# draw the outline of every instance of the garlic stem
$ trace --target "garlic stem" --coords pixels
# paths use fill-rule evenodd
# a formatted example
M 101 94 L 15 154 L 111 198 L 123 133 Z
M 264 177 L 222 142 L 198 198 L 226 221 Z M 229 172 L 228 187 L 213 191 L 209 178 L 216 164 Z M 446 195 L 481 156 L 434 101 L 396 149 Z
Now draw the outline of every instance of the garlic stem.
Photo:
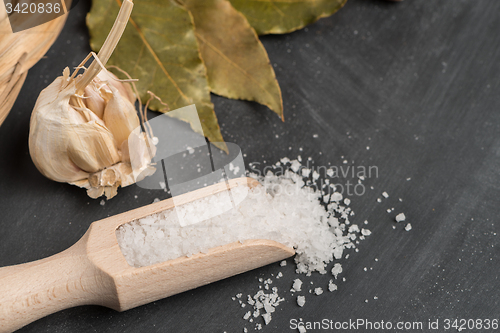
M 105 65 L 116 47 L 125 29 L 131 14 L 133 6 L 133 2 L 130 0 L 125 0 L 122 5 L 113 26 L 97 56 L 102 64 Z M 98 61 L 94 60 L 76 84 L 76 90 L 77 94 L 82 94 L 86 86 L 92 81 L 94 77 L 98 75 L 102 68 Z

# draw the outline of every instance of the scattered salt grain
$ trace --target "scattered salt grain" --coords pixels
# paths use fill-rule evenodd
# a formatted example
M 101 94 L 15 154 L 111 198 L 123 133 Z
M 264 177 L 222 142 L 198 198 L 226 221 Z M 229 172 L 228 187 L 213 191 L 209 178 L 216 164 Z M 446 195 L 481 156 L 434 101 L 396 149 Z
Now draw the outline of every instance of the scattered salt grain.
M 379 198 L 377 198 L 377 202 L 381 203 L 383 201 Z
M 405 230 L 408 231 L 412 230 L 412 227 L 410 223 L 407 223 L 406 227 L 405 225 Z
M 318 138 L 318 134 L 313 134 L 313 138 Z
M 361 229 L 361 233 L 363 236 L 367 236 L 371 235 L 371 231 L 368 229 L 361 228 L 363 229 Z
M 338 274 L 339 274 L 343 271 L 342 267 L 340 263 L 335 263 L 335 264 L 331 271 L 332 275 L 337 279 Z
M 388 193 L 384 191 L 382 194 L 383 197 L 384 195 L 384 198 L 388 198 L 389 197 Z
M 297 304 L 301 307 L 303 307 L 305 303 L 305 296 L 298 296 L 297 299 Z
M 349 206 L 351 202 L 352 201 L 348 198 L 345 198 L 344 200 L 344 204 L 347 206 Z
M 301 291 L 302 284 L 303 282 L 299 279 L 295 279 L 291 290 L 293 292 L 297 292 Z
M 314 293 L 317 295 L 319 295 L 323 294 L 323 289 L 320 287 L 314 289 Z
M 337 285 L 332 281 L 334 280 L 330 280 L 329 283 L 328 288 L 330 292 L 332 292 L 338 289 Z
M 405 214 L 403 213 L 398 214 L 395 218 L 396 222 L 398 222 L 398 223 L 406 220 Z
M 105 200 L 104 199 L 100 201 L 100 205 L 103 206 L 105 205 Z
M 287 264 L 286 260 L 284 260 L 280 262 L 280 266 L 283 267 L 287 265 Z
M 305 327 L 303 326 L 298 326 L 298 332 L 301 333 L 305 333 L 307 332 Z

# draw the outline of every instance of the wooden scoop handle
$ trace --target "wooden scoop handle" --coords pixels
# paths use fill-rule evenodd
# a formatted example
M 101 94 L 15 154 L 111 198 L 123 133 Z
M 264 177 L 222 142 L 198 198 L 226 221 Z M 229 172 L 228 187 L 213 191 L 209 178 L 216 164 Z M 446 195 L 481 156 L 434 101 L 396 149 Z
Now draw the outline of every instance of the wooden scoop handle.
M 88 304 L 103 304 L 103 296 L 107 288 L 106 283 L 108 279 L 99 278 L 100 272 L 91 264 L 86 255 L 85 247 L 86 239 L 86 234 L 82 239 L 65 251 L 44 259 L 28 263 L 0 268 L 0 332 L 12 332 L 38 319 L 66 308 Z

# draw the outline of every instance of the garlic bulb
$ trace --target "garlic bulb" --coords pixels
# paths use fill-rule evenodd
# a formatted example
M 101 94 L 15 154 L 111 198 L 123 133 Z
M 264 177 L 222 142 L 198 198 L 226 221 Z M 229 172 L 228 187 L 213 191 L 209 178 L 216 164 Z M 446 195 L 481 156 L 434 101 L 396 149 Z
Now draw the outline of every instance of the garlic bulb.
M 104 194 L 109 199 L 116 195 L 118 187 L 132 184 L 155 172 L 151 162 L 156 150 L 150 136 L 140 130 L 141 123 L 134 107 L 136 97 L 129 85 L 120 82 L 113 74 L 102 68 L 116 45 L 124 29 L 132 8 L 132 2 L 125 0 L 122 6 L 117 21 L 97 58 L 83 75 L 71 76 L 68 68 L 39 94 L 30 120 L 29 149 L 32 160 L 39 171 L 48 178 L 60 182 L 65 182 L 85 188 L 90 197 L 96 198 Z
M 130 96 L 123 96 L 117 86 L 123 91 L 127 91 L 125 85 L 112 79 L 114 75 L 104 70 L 86 87 L 83 95 L 77 94 L 75 80 L 69 77 L 69 69 L 66 68 L 63 76 L 56 78 L 54 82 L 42 91 L 35 105 L 30 122 L 29 149 L 33 162 L 41 173 L 52 180 L 69 183 L 86 188 L 89 196 L 95 198 L 105 194 L 108 199 L 116 195 L 117 187 L 130 185 L 153 173 L 155 169 L 150 163 L 155 151 L 155 147 L 144 132 L 135 131 L 130 139 L 128 138 L 136 128 L 140 130 L 140 122 Z M 136 147 L 141 146 L 138 152 L 130 152 L 129 141 Z

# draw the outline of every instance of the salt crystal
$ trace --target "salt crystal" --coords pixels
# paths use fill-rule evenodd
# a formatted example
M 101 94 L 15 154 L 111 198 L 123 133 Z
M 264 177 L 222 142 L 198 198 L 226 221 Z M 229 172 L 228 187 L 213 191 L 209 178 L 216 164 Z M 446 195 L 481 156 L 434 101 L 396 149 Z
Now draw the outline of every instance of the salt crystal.
M 310 173 L 311 173 L 311 169 L 305 168 L 303 168 L 302 171 L 302 176 L 305 177 L 309 177 Z
M 371 231 L 367 229 L 362 228 L 361 230 L 361 234 L 364 236 L 368 236 L 371 235 Z
M 333 194 L 332 192 L 331 199 L 329 199 L 333 202 L 339 202 L 343 198 L 342 194 L 338 192 L 334 192 Z
M 389 197 L 388 193 L 384 191 L 382 194 L 385 198 L 388 198 Z
M 408 231 L 412 230 L 412 227 L 410 223 L 407 223 L 406 227 L 405 225 L 405 230 Z
M 317 295 L 319 295 L 323 294 L 323 289 L 320 287 L 314 289 L 314 293 Z
M 272 319 L 271 314 L 267 313 L 263 314 L 262 316 L 264 319 L 266 325 L 268 325 L 271 320 Z
M 341 265 L 340 263 L 336 263 L 332 269 L 331 272 L 333 276 L 334 276 L 336 280 L 338 275 L 339 274 L 343 271 L 341 270 L 343 270 Z
M 104 199 L 100 201 L 100 205 L 103 206 L 105 205 L 105 200 Z
M 301 307 L 303 307 L 305 303 L 305 296 L 298 296 L 297 299 L 297 304 Z
M 350 226 L 348 230 L 349 233 L 355 233 L 360 231 L 358 226 L 355 224 L 354 224 Z
M 245 313 L 244 317 L 243 318 L 243 319 L 248 320 L 251 316 L 251 311 L 247 311 L 249 312 Z
M 332 281 L 334 280 L 330 280 L 329 283 L 328 288 L 330 292 L 332 292 L 338 289 L 337 285 Z
M 298 326 L 298 332 L 301 333 L 305 333 L 307 332 L 305 327 L 303 326 Z
M 347 198 L 344 199 L 344 204 L 347 206 L 350 204 L 351 200 Z
M 377 198 L 377 202 L 381 203 L 383 201 L 379 198 Z
M 402 213 L 398 214 L 395 218 L 396 222 L 399 222 L 397 223 L 404 221 L 405 221 L 406 218 L 404 213 Z
M 291 167 L 290 167 L 293 172 L 297 173 L 299 170 L 301 166 L 300 162 L 296 160 L 293 160 L 291 164 Z
M 286 266 L 287 263 L 286 260 L 284 260 L 280 262 L 280 266 L 282 267 Z
M 302 281 L 299 279 L 295 279 L 292 287 L 292 290 L 295 292 L 301 291 Z
M 313 138 L 318 138 L 318 134 L 313 134 Z

